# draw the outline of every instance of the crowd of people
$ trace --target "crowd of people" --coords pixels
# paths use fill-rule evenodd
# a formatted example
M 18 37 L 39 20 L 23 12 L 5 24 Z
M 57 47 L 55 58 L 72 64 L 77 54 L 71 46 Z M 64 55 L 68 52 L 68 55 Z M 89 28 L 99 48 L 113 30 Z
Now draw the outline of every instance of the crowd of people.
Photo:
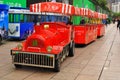
M 114 25 L 116 21 L 117 23 L 117 29 L 120 29 L 120 18 L 116 18 L 118 19 L 113 19 L 112 21 Z

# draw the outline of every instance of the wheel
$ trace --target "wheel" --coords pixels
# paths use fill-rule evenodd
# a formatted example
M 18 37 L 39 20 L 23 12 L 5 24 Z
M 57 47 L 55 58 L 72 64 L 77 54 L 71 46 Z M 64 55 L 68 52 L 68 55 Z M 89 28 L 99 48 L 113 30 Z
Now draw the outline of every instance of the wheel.
M 74 56 L 75 46 L 75 45 L 73 41 L 70 43 L 69 54 L 68 56 L 73 57 Z
M 16 64 L 14 64 L 15 68 L 22 68 L 22 65 Z
M 59 72 L 60 70 L 60 59 L 56 59 L 55 62 L 55 66 L 54 70 L 55 72 Z
M 0 35 L 0 45 L 2 42 L 2 37 Z

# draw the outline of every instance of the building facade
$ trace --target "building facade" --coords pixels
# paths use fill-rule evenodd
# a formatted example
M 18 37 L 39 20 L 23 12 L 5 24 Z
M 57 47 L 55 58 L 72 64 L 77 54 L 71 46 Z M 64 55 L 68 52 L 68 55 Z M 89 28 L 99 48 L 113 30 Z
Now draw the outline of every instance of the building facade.
M 112 3 L 112 11 L 116 13 L 120 13 L 120 1 L 118 2 Z

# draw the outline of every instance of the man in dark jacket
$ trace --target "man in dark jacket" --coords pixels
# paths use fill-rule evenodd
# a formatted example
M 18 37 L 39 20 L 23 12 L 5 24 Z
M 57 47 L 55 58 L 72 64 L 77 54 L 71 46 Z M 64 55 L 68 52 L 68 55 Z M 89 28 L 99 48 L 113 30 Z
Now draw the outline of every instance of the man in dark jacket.
M 118 19 L 117 22 L 117 28 L 119 28 L 120 30 L 120 19 Z
M 85 24 L 85 19 L 83 17 L 82 20 L 81 19 L 80 24 Z

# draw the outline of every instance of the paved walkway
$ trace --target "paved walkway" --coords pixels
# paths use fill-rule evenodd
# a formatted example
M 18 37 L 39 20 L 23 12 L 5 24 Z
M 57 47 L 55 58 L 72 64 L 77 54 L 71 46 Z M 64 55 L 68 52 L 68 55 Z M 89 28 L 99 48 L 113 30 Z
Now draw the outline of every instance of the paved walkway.
M 106 35 L 98 39 L 94 42 L 85 47 L 82 48 L 78 47 L 75 50 L 75 56 L 73 57 L 69 57 L 62 63 L 60 72 L 56 73 L 48 69 L 44 69 L 32 67 L 24 67 L 20 69 L 15 69 L 11 61 L 10 50 L 12 48 L 21 42 L 17 42 L 9 41 L 4 44 L 0 46 L 0 80 L 120 80 L 120 41 L 120 34 L 119 30 L 116 29 L 116 25 L 114 24 L 110 24 L 106 29 Z

